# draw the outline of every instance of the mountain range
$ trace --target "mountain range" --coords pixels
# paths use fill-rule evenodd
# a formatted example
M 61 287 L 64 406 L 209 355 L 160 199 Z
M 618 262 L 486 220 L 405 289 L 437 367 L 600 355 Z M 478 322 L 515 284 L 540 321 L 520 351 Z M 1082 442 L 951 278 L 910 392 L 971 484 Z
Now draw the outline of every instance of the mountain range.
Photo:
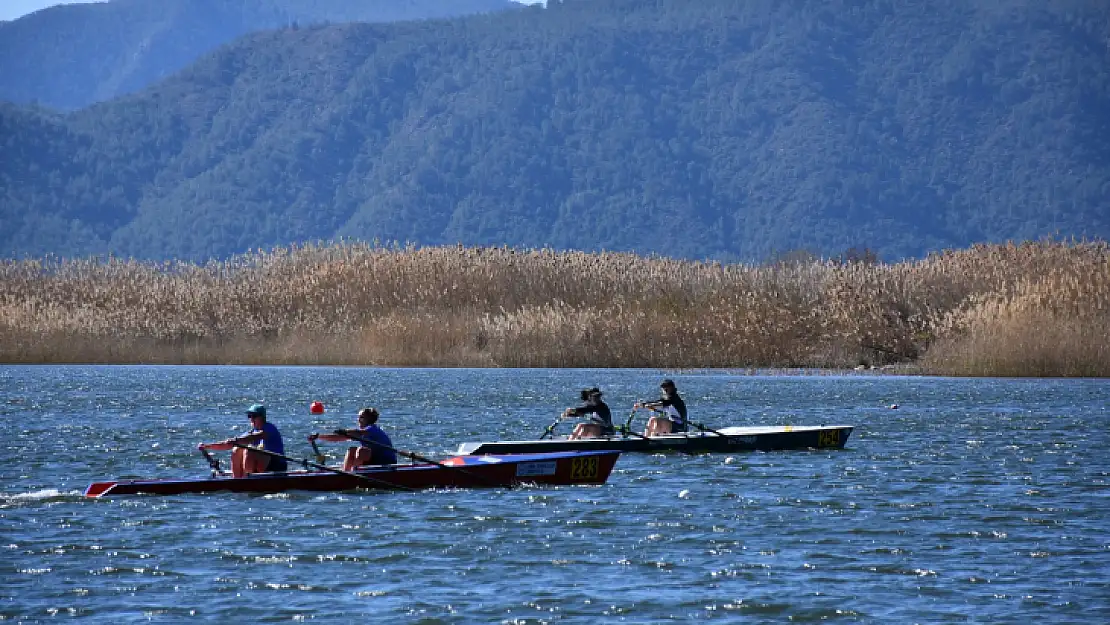
M 137 35 L 70 36 L 56 22 L 25 35 L 59 64 L 4 68 L 0 121 L 0 251 L 4 256 L 113 254 L 140 258 L 201 260 L 303 241 L 354 239 L 434 245 L 451 244 L 622 250 L 689 258 L 765 260 L 802 250 L 823 256 L 863 247 L 890 261 L 979 242 L 1059 237 L 1110 238 L 1110 30 L 1104 5 L 1095 1 L 944 0 L 928 3 L 866 1 L 572 0 L 498 11 L 496 2 L 471 2 L 472 15 L 381 23 L 357 22 L 341 9 L 366 2 L 165 2 L 175 41 L 211 41 L 211 48 L 176 71 L 156 60 L 189 56 L 179 50 L 147 55 L 148 69 L 126 72 L 126 61 L 95 50 L 132 49 Z M 229 39 L 196 25 L 202 12 L 233 6 L 284 7 L 284 24 Z M 289 6 L 329 6 L 335 19 L 290 19 Z M 139 0 L 115 0 L 116 10 L 151 6 Z M 16 22 L 0 24 L 0 41 L 8 41 Z M 59 7 L 30 17 L 87 7 Z
M 23 104 L 35 104 L 59 110 L 72 110 L 137 91 L 182 69 L 221 46 L 243 36 L 265 30 L 330 23 L 381 22 L 441 18 L 521 7 L 511 0 L 112 0 L 50 7 L 9 22 L 0 22 L 0 100 Z

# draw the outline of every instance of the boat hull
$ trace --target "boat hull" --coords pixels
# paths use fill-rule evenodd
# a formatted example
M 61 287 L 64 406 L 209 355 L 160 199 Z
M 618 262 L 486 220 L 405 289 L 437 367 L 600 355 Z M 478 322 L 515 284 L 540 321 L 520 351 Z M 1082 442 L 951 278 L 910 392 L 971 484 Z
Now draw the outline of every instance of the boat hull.
M 806 449 L 842 449 L 853 431 L 853 426 L 833 426 L 798 426 L 732 427 L 716 430 L 722 435 L 712 432 L 696 432 L 658 436 L 648 438 L 617 435 L 610 437 L 574 440 L 560 439 L 462 443 L 456 453 L 480 455 L 554 452 L 558 451 L 615 450 L 623 452 L 649 452 L 681 451 L 690 453 L 715 452 L 771 451 Z
M 351 473 L 313 470 L 255 474 L 240 478 L 221 476 L 203 479 L 184 479 L 134 480 L 94 483 L 85 490 L 86 497 L 100 497 L 145 494 L 170 495 L 225 491 L 248 493 L 273 493 L 293 490 L 316 491 L 343 491 L 361 488 L 387 490 L 413 490 L 433 488 L 483 488 L 509 487 L 524 483 L 555 485 L 601 484 L 606 482 L 619 455 L 618 451 L 600 450 L 592 452 L 539 453 L 507 456 L 459 456 L 446 459 L 440 464 L 391 465 L 378 467 L 366 467 Z

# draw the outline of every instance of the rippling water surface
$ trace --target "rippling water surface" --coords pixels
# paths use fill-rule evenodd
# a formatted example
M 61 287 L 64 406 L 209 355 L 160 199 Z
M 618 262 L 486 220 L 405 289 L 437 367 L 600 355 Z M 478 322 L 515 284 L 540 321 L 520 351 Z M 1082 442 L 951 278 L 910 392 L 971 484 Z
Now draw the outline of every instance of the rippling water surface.
M 837 423 L 857 426 L 845 450 L 687 456 L 624 454 L 607 486 L 423 492 L 292 493 L 270 496 L 224 494 L 85 500 L 80 494 L 91 481 L 129 477 L 200 477 L 208 472 L 194 445 L 245 430 L 244 407 L 264 400 L 292 455 L 308 455 L 307 433 L 353 424 L 358 407 L 376 405 L 397 446 L 442 458 L 464 441 L 535 438 L 585 385 L 600 385 L 616 416 L 625 417 L 633 400 L 654 397 L 661 372 L 636 370 L 430 370 L 335 368 L 121 367 L 0 367 L 0 574 L 0 620 L 34 622 L 73 616 L 87 622 L 222 620 L 347 622 L 376 617 L 396 623 L 695 622 L 1110 622 L 1110 382 L 1103 380 L 970 380 L 843 375 L 755 376 L 716 372 L 669 372 L 691 405 L 691 416 L 712 426 Z M 329 406 L 325 416 L 307 413 L 313 399 Z

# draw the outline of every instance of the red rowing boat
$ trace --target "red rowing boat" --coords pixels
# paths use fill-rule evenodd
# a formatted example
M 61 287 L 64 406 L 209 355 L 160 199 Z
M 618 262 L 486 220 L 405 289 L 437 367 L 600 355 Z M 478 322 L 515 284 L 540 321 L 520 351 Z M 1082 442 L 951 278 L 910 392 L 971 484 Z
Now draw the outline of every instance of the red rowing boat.
M 408 465 L 392 465 L 365 467 L 349 472 L 318 465 L 316 470 L 309 470 L 254 474 L 239 478 L 219 475 L 200 479 L 162 479 L 95 482 L 86 489 L 85 497 L 99 497 L 143 494 L 170 495 L 224 491 L 252 493 L 273 493 L 291 490 L 324 491 L 341 491 L 359 488 L 390 490 L 412 490 L 434 488 L 510 487 L 526 483 L 555 485 L 602 484 L 606 482 L 619 455 L 620 451 L 571 451 L 567 452 L 507 455 L 457 456 L 442 461 Z

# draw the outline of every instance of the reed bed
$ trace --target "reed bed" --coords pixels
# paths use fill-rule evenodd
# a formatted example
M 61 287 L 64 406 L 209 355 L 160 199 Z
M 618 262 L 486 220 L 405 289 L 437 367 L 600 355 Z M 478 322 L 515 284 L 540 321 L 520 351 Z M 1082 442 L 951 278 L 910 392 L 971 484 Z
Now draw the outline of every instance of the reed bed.
M 845 367 L 911 364 L 920 372 L 953 375 L 1107 375 L 1110 371 L 1110 271 L 1106 244 L 1045 241 L 1015 245 L 983 245 L 896 264 L 816 261 L 770 265 L 721 264 L 612 253 L 453 247 L 420 248 L 361 244 L 309 245 L 262 251 L 203 265 L 110 259 L 62 259 L 8 260 L 0 264 L 0 360 L 12 363 L 172 363 L 520 367 Z

